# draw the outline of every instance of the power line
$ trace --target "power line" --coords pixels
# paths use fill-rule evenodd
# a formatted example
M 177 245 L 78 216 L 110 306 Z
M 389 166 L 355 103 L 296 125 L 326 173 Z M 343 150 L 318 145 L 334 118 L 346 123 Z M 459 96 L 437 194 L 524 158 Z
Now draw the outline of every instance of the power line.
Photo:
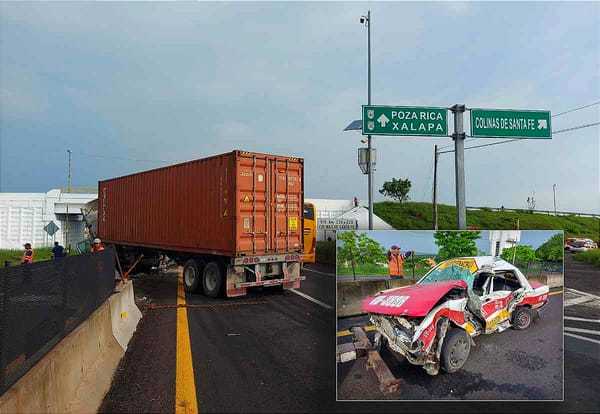
M 551 116 L 554 117 L 555 117 L 569 113 L 583 109 L 596 105 L 600 104 L 600 101 L 586 105 L 563 112 L 553 115 Z
M 469 147 L 465 147 L 464 150 L 490 146 L 508 143 L 516 141 L 520 141 L 524 140 L 519 138 L 517 139 L 513 139 L 496 142 L 485 144 Z M 571 131 L 579 129 L 586 128 L 598 125 L 600 125 L 600 121 L 595 123 L 587 124 L 570 128 L 565 129 L 551 132 L 554 134 L 559 134 L 559 133 Z M 446 151 L 442 151 L 438 152 L 439 154 L 448 153 L 454 152 L 454 150 L 448 150 Z
M 588 124 L 570 128 L 565 129 L 554 132 L 552 133 L 555 134 L 556 134 L 569 131 L 585 128 L 597 125 L 600 125 L 600 122 L 596 122 L 594 123 Z
M 90 154 L 78 152 L 71 152 L 74 154 L 90 157 L 99 158 L 115 159 L 128 161 L 141 162 L 163 163 L 172 163 L 173 161 L 156 160 L 140 159 L 133 159 L 124 157 L 112 156 L 107 156 L 94 154 Z
M 556 117 L 583 109 L 596 105 L 600 104 L 600 101 L 589 104 L 559 113 L 551 116 L 552 118 Z M 450 144 L 441 147 L 438 149 L 442 149 L 451 147 L 455 144 Z M 465 144 L 468 141 L 473 140 L 473 138 L 469 138 L 465 140 Z M 565 132 L 568 130 L 560 130 L 562 131 L 552 132 L 555 133 Z M 596 124 L 591 124 L 588 126 L 592 126 Z M 510 141 L 503 141 L 506 142 L 511 142 L 512 140 Z M 453 151 L 445 151 L 448 152 L 455 152 Z M 443 152 L 438 152 L 441 153 L 445 153 Z M 579 128 L 574 128 L 577 129 Z M 570 130 L 572 129 L 567 129 Z

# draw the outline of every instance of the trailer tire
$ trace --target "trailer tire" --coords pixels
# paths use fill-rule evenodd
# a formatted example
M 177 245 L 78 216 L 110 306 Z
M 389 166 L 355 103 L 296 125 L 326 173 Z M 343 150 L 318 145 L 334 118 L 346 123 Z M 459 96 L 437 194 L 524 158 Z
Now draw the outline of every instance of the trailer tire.
M 224 283 L 224 273 L 218 263 L 211 261 L 205 266 L 202 279 L 204 292 L 206 295 L 214 298 L 218 297 L 221 293 Z
M 199 291 L 202 286 L 201 282 L 202 278 L 201 267 L 197 260 L 193 259 L 190 259 L 185 262 L 183 272 L 183 281 L 184 287 L 186 292 L 194 293 Z
M 467 332 L 459 328 L 453 328 L 447 332 L 442 345 L 440 356 L 440 365 L 443 370 L 448 373 L 453 373 L 459 370 L 467 360 L 470 352 L 471 340 Z

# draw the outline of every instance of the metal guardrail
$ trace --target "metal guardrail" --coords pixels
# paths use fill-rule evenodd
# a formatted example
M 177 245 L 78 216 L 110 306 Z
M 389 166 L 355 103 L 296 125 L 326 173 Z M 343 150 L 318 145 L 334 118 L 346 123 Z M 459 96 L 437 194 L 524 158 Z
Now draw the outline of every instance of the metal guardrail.
M 554 215 L 554 210 L 535 210 L 523 209 L 503 208 L 487 207 L 483 207 L 467 206 L 466 209 L 469 210 L 486 210 L 502 212 L 522 212 L 527 213 L 531 211 L 534 213 L 545 214 L 550 215 Z M 573 215 L 577 216 L 586 217 L 600 218 L 600 214 L 590 213 L 573 212 L 557 211 L 556 214 L 558 216 L 564 216 Z
M 61 193 L 83 194 L 97 194 L 98 189 L 97 188 L 97 187 L 93 188 L 83 187 L 73 187 L 69 188 L 60 188 Z

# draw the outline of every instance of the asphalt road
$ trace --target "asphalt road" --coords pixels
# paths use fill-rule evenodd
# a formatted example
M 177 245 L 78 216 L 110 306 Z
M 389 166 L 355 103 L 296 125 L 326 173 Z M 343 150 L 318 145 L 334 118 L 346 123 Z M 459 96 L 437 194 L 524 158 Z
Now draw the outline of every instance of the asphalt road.
M 566 401 L 570 411 L 577 412 L 600 412 L 600 269 L 572 259 L 572 254 L 565 252 L 564 260 L 565 274 L 565 341 L 565 374 L 566 380 L 565 387 Z
M 302 295 L 289 291 L 281 293 L 257 290 L 242 298 L 228 299 L 211 299 L 202 295 L 186 294 L 187 312 L 197 404 L 199 412 L 314 412 L 322 409 L 325 400 L 333 410 L 335 367 L 331 357 L 335 354 L 334 334 L 335 330 L 335 276 L 331 267 L 319 265 L 306 265 L 303 273 L 306 278 L 299 291 Z M 102 405 L 100 412 L 173 412 L 175 408 L 176 358 L 176 310 L 171 306 L 176 303 L 177 281 L 175 271 L 168 274 L 150 275 L 134 280 L 135 296 L 144 315 Z M 149 304 L 158 306 L 152 309 Z
M 569 252 L 564 252 L 564 267 L 566 272 L 566 287 L 569 288 L 574 289 L 598 296 L 600 296 L 600 269 L 584 262 L 578 261 L 573 259 L 573 254 Z
M 366 371 L 364 359 L 338 365 L 338 399 L 365 400 L 383 399 L 396 400 L 435 400 L 439 399 L 462 400 L 561 400 L 563 393 L 563 382 L 562 293 L 550 296 L 549 302 L 541 318 L 536 320 L 526 331 L 518 331 L 510 329 L 498 334 L 482 335 L 475 338 L 476 347 L 472 348 L 468 360 L 459 372 L 452 374 L 441 373 L 435 376 L 430 376 L 420 367 L 409 364 L 404 358 L 397 360 L 388 352 L 384 352 L 382 356 L 396 377 L 405 379 L 406 383 L 398 392 L 385 396 L 379 391 L 377 379 L 372 371 Z M 371 325 L 367 315 L 353 318 L 340 319 L 338 323 L 338 331 L 342 331 L 354 326 L 366 326 Z M 338 343 L 351 341 L 351 336 L 341 336 Z M 374 332 L 368 333 L 372 340 Z
M 521 412 L 532 411 L 555 412 L 600 412 L 600 377 L 599 349 L 596 343 L 565 336 L 565 402 L 539 402 L 533 406 L 519 402 L 504 402 L 500 404 L 481 402 L 407 401 L 335 402 L 336 378 L 335 353 L 335 337 L 336 325 L 334 312 L 302 296 L 289 292 L 283 294 L 254 292 L 246 297 L 227 301 L 215 301 L 196 295 L 186 295 L 197 399 L 199 411 L 218 412 L 242 411 L 247 412 L 271 411 L 292 412 L 440 412 Z M 144 315 L 114 378 L 113 384 L 99 412 L 173 412 L 175 406 L 176 310 L 167 306 L 176 304 L 177 281 L 175 273 L 149 276 L 134 281 L 135 295 Z M 489 392 L 537 396 L 558 380 L 552 376 L 547 378 L 540 374 L 522 390 L 511 388 L 510 384 L 521 384 L 520 375 L 529 375 L 534 372 L 547 372 L 560 355 L 553 355 L 543 368 L 538 353 L 538 348 L 549 346 L 553 341 L 539 342 L 547 337 L 543 331 L 528 347 L 521 345 L 512 355 L 518 362 L 513 372 L 492 366 L 496 377 L 486 380 L 481 369 L 472 369 L 461 387 L 454 388 L 441 377 L 430 379 L 420 367 L 412 367 L 416 376 L 426 375 L 422 381 L 438 381 L 433 390 L 425 391 L 424 382 L 411 385 L 425 394 L 441 395 L 443 390 L 465 395 Z M 301 292 L 327 305 L 335 305 L 335 280 L 331 266 L 307 265 L 304 272 L 307 280 L 302 283 Z M 559 326 L 557 321 L 549 322 L 546 314 L 528 330 L 521 332 L 511 330 L 475 339 L 483 356 L 484 345 L 495 347 L 497 361 L 506 356 L 514 338 L 520 339 L 517 334 L 531 335 L 536 330 Z M 567 288 L 592 290 L 597 272 L 585 265 L 582 270 L 566 258 L 565 265 Z M 595 300 L 565 307 L 565 314 L 579 317 L 600 319 L 593 307 Z M 346 381 L 354 381 L 373 373 L 346 372 Z M 201 306 L 230 302 L 258 302 L 248 305 L 205 307 Z M 565 326 L 579 327 L 579 321 L 565 320 Z M 481 391 L 473 391 L 469 385 L 474 381 L 480 385 Z M 568 297 L 580 295 L 567 289 L 564 296 Z M 166 307 L 150 310 L 148 304 Z M 367 387 L 374 381 L 362 381 Z M 564 295 L 554 295 L 553 300 Z

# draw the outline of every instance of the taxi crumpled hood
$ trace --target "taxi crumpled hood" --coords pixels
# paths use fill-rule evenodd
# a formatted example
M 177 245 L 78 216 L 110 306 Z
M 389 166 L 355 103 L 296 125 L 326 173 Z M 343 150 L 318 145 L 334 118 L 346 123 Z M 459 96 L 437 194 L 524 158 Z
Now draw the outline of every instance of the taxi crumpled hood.
M 385 292 L 368 298 L 364 300 L 361 307 L 363 312 L 382 314 L 397 316 L 410 316 L 415 317 L 426 316 L 429 312 L 440 299 L 454 287 L 467 288 L 467 283 L 462 280 L 451 280 L 449 281 L 435 282 L 418 285 L 412 285 L 391 290 Z

